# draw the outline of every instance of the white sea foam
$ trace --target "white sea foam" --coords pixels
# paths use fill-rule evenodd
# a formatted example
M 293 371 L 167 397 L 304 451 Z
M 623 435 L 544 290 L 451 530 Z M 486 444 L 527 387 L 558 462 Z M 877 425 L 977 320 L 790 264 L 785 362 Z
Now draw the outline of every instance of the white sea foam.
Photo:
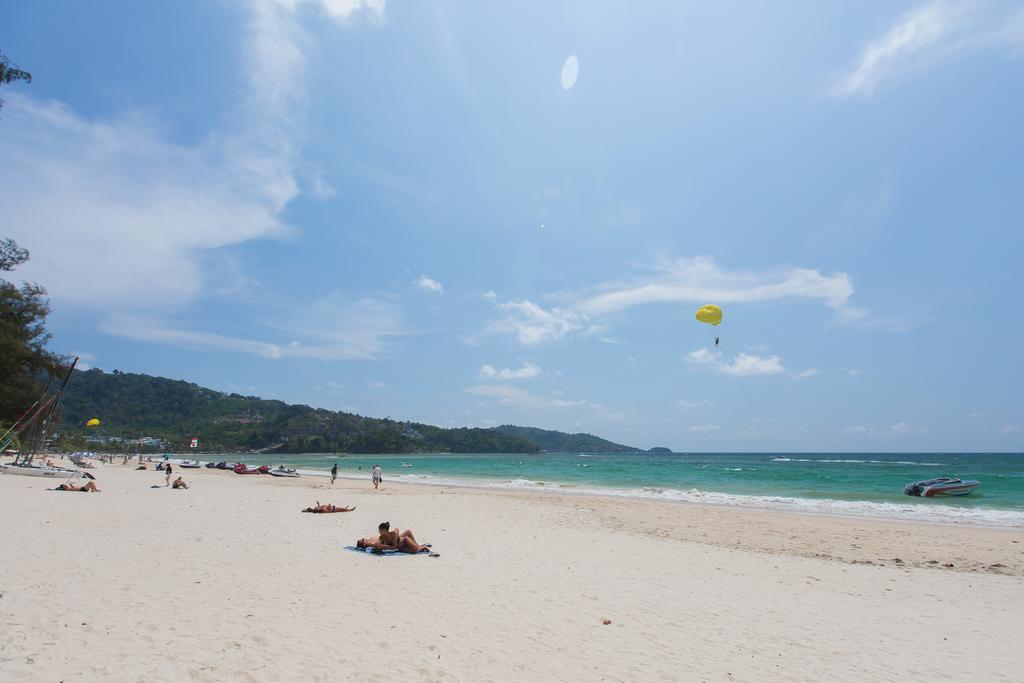
M 942 463 L 907 461 L 880 460 L 840 459 L 823 459 L 803 458 L 773 457 L 770 461 L 777 462 L 805 462 L 828 463 L 865 464 L 898 465 L 921 466 L 939 467 L 948 465 Z
M 931 501 L 918 503 L 887 503 L 778 496 L 732 494 L 691 489 L 687 490 L 649 487 L 629 488 L 607 488 L 527 479 L 493 480 L 409 474 L 390 477 L 395 481 L 428 485 L 530 491 L 576 495 L 594 495 L 703 504 L 738 508 L 780 510 L 809 513 L 935 523 L 992 527 L 1024 528 L 1024 511 L 961 507 Z M 367 479 L 366 475 L 357 477 L 349 475 L 349 479 Z

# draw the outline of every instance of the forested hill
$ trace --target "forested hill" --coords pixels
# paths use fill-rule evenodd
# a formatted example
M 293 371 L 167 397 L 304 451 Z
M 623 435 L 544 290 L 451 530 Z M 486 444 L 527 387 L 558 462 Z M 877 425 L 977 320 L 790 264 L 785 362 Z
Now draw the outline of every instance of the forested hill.
M 447 429 L 423 424 L 376 418 L 215 391 L 191 383 L 146 375 L 94 369 L 74 372 L 61 404 L 62 419 L 60 429 L 69 445 L 85 448 L 85 435 L 135 439 L 145 436 L 167 440 L 170 450 L 185 451 L 190 437 L 198 437 L 201 451 L 243 451 L 266 450 L 285 453 L 314 452 L 387 453 L 420 452 L 486 453 L 535 452 L 542 450 L 566 450 L 539 444 L 528 436 L 506 433 L 504 429 L 463 428 Z M 605 444 L 623 450 L 633 450 L 587 435 L 572 435 L 533 429 L 549 445 L 556 434 L 572 442 Z M 85 422 L 94 417 L 102 420 L 97 430 L 84 428 Z M 589 447 L 583 450 L 603 450 Z
M 559 453 L 640 453 L 641 449 L 614 443 L 586 433 L 569 434 L 564 432 L 509 425 L 503 425 L 494 429 L 499 433 L 512 437 L 519 437 L 527 440 L 544 451 Z
M 185 451 L 190 437 L 198 437 L 201 451 L 249 451 L 265 449 L 277 452 L 336 452 L 371 453 L 430 452 L 535 452 L 539 448 L 524 439 L 481 428 L 445 429 L 429 425 L 374 418 L 210 390 L 191 383 L 150 376 L 93 369 L 73 374 L 62 402 L 62 432 L 78 437 L 94 433 L 83 426 L 93 416 L 102 420 L 97 435 L 132 439 L 148 436 L 165 439 L 172 450 Z

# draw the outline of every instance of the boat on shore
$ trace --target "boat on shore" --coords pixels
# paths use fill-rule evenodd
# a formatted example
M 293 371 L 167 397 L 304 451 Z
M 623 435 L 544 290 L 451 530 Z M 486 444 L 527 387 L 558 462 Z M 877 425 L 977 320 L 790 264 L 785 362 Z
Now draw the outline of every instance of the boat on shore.
M 941 477 L 933 479 L 914 482 L 906 485 L 904 491 L 906 495 L 925 497 L 946 496 L 961 496 L 970 494 L 980 486 L 980 480 L 962 480 L 958 478 Z
M 269 472 L 272 476 L 281 477 L 290 477 L 294 478 L 302 476 L 293 468 L 286 468 L 282 465 L 275 469 L 271 469 Z
M 242 463 L 238 463 L 232 470 L 236 474 L 250 475 L 255 474 L 266 474 L 270 472 L 270 468 L 265 464 L 255 468 L 251 468 Z
M 85 476 L 77 470 L 57 467 L 45 466 L 33 464 L 8 463 L 6 464 L 0 464 L 0 473 L 28 476 L 63 478 L 67 478 L 77 476 Z

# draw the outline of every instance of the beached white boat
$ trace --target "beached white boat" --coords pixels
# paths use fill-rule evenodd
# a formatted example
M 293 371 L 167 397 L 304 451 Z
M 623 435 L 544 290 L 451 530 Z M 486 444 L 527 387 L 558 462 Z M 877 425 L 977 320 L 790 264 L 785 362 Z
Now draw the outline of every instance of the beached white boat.
M 285 468 L 282 466 L 280 466 L 276 469 L 272 469 L 268 472 L 273 476 L 280 477 L 300 477 L 300 473 L 299 475 L 294 468 Z
M 185 460 L 180 463 L 178 467 L 184 468 L 188 468 L 193 469 L 203 467 L 199 460 Z
M 21 465 L 23 464 L 6 463 L 8 464 L 0 464 L 0 473 L 28 476 L 66 478 L 81 474 L 76 470 L 63 468 L 42 466 L 29 464 Z

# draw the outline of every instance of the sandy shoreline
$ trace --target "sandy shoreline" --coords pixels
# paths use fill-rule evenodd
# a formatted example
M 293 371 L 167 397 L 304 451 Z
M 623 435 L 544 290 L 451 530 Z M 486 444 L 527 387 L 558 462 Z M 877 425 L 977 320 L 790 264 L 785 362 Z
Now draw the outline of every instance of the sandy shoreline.
M 102 494 L 47 492 L 52 480 L 0 475 L 5 571 L 0 581 L 0 678 L 7 680 L 263 680 L 284 679 L 573 680 L 706 679 L 710 680 L 935 678 L 1013 680 L 1024 667 L 1018 640 L 1024 628 L 1024 531 L 905 523 L 612 498 L 392 484 L 375 493 L 366 481 L 246 477 L 210 470 L 181 471 L 195 486 L 187 491 L 164 490 L 162 473 L 106 464 L 95 471 Z M 376 558 L 342 549 L 386 519 L 436 546 L 442 557 Z M 353 513 L 330 515 L 299 514 L 315 500 L 358 506 Z

